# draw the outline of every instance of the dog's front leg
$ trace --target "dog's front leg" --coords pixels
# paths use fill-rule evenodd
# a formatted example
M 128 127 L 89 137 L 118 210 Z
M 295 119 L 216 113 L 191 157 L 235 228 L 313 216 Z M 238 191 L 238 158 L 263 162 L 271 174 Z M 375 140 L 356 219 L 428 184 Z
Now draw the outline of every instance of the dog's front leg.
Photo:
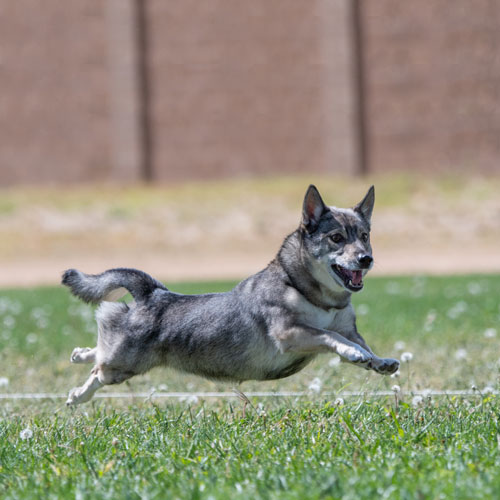
M 374 354 L 361 335 L 360 335 L 356 329 L 348 333 L 343 334 L 347 339 L 357 344 L 367 351 L 371 354 L 373 358 L 371 364 L 371 368 L 378 373 L 383 374 L 391 374 L 396 372 L 399 368 L 399 361 L 395 359 L 391 358 L 381 358 Z
M 337 332 L 319 329 L 307 326 L 298 325 L 282 330 L 277 336 L 280 347 L 283 352 L 294 352 L 302 354 L 309 354 L 325 352 L 333 352 L 337 354 L 345 361 L 370 369 L 372 368 L 373 354 L 359 345 L 347 339 Z

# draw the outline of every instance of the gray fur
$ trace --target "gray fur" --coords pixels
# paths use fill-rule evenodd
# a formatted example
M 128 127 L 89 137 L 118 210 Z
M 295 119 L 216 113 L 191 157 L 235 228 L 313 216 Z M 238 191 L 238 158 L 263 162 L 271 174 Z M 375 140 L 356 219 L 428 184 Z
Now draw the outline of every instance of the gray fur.
M 370 220 L 374 199 L 373 187 L 354 209 L 341 209 L 325 206 L 315 186 L 310 186 L 305 196 L 301 223 L 298 229 L 286 238 L 276 258 L 262 271 L 241 282 L 231 292 L 199 295 L 185 295 L 174 293 L 145 273 L 132 269 L 113 269 L 98 275 L 87 275 L 75 270 L 65 271 L 62 282 L 70 288 L 73 294 L 88 302 L 102 302 L 96 314 L 98 329 L 97 348 L 75 348 L 71 358 L 74 363 L 95 363 L 87 383 L 70 391 L 67 404 L 72 405 L 88 401 L 102 385 L 119 383 L 156 366 L 163 365 L 212 379 L 236 381 L 277 379 L 289 376 L 300 370 L 321 352 L 335 352 L 344 360 L 384 374 L 395 372 L 399 366 L 398 360 L 379 358 L 372 352 L 356 329 L 355 316 L 350 299 L 352 293 L 363 288 L 362 278 L 373 264 L 369 240 Z M 130 291 L 136 302 L 130 304 L 107 302 L 120 287 Z

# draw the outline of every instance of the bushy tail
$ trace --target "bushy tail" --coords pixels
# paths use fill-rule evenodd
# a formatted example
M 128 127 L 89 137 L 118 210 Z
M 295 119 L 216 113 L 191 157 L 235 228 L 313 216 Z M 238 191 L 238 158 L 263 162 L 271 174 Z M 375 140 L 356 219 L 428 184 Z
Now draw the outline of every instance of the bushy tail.
M 62 280 L 62 284 L 68 286 L 74 295 L 86 302 L 93 303 L 98 303 L 102 301 L 114 301 L 118 299 L 129 291 L 133 297 L 137 302 L 144 301 L 155 290 L 159 288 L 164 290 L 168 290 L 164 285 L 147 274 L 136 269 L 120 268 L 108 270 L 98 275 L 88 275 L 74 269 L 67 270 L 63 273 Z

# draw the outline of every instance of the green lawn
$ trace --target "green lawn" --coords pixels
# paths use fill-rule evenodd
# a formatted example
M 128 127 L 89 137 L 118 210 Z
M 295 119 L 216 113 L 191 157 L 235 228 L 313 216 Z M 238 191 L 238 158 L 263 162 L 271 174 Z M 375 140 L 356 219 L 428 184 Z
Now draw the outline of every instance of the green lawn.
M 304 390 L 305 397 L 252 398 L 249 406 L 237 398 L 190 401 L 153 399 L 125 400 L 98 399 L 75 410 L 66 410 L 63 400 L 3 400 L 0 404 L 0 498 L 354 498 L 500 498 L 500 433 L 499 429 L 500 397 L 489 392 L 498 389 L 499 364 L 500 276 L 468 276 L 464 277 L 368 278 L 365 291 L 355 297 L 359 330 L 380 355 L 399 357 L 403 351 L 413 353 L 413 360 L 403 364 L 399 378 L 388 378 L 333 361 L 335 357 L 324 355 L 300 373 L 285 380 L 266 383 L 246 383 L 238 388 L 243 391 Z M 30 392 L 62 393 L 85 380 L 89 367 L 68 364 L 72 347 L 94 344 L 95 326 L 91 308 L 71 298 L 64 288 L 42 288 L 33 290 L 0 290 L 0 389 L 1 393 Z M 231 391 L 231 385 L 215 383 L 160 368 L 112 391 Z M 397 397 L 344 397 L 344 402 L 336 401 L 342 390 L 390 390 L 395 383 L 402 388 Z M 468 389 L 478 387 L 474 396 L 414 398 L 413 391 L 428 389 Z M 232 283 L 174 284 L 171 289 L 188 293 L 228 289 Z M 320 379 L 321 391 L 308 389 L 313 379 Z

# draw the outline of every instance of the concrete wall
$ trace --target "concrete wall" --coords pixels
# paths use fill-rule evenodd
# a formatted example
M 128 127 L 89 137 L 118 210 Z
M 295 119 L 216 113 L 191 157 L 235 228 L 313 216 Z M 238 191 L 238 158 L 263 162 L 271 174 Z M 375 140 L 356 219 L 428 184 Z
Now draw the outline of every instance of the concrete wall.
M 33 0 L 0 1 L 0 184 L 154 180 L 161 181 L 277 173 L 314 172 L 358 173 L 365 166 L 372 172 L 401 169 L 499 170 L 500 134 L 500 0 L 453 0 L 424 0 L 415 3 L 396 0 L 293 0 L 240 2 L 233 0 L 182 1 L 146 0 L 43 1 L 43 5 Z
M 42 5 L 38 0 L 0 0 L 0 181 L 2 185 L 20 183 L 74 182 L 108 178 L 111 165 L 110 148 L 108 64 L 107 51 L 107 19 L 105 13 L 105 2 L 99 1 L 93 2 L 44 0 Z
M 491 171 L 500 171 L 500 4 L 498 0 L 422 0 L 418 2 L 404 2 L 397 0 L 363 1 L 362 18 L 363 24 L 367 126 L 368 132 L 369 168 L 376 172 L 395 169 Z

